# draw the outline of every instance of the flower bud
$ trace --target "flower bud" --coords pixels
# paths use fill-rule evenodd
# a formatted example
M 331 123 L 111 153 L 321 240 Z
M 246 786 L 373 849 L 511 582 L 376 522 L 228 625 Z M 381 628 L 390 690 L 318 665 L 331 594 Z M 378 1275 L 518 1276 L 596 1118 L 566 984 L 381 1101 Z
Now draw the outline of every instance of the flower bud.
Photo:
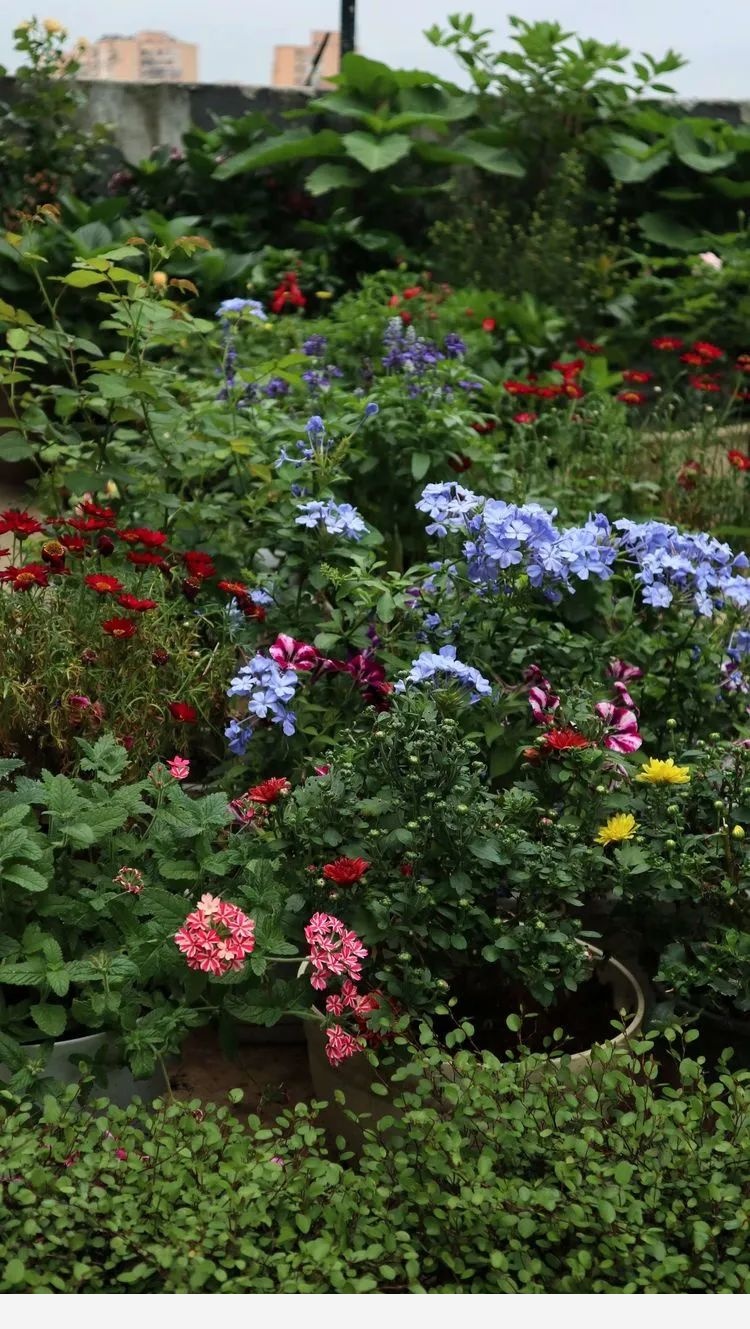
M 680 810 L 678 805 L 674 804 L 668 805 L 666 810 L 668 814 L 673 816 L 678 814 Z M 719 806 L 723 806 L 720 803 Z
M 113 539 L 109 536 L 102 532 L 97 539 L 97 549 L 99 554 L 106 557 L 113 553 L 115 547 Z
M 733 838 L 739 840 L 743 840 L 745 837 L 745 832 L 744 828 L 740 824 L 736 824 L 732 829 L 731 833 Z
M 715 810 L 720 811 L 724 809 L 724 802 L 720 799 L 716 799 L 713 804 Z
M 156 647 L 153 652 L 151 659 L 153 664 L 157 666 L 163 666 L 169 661 L 170 657 L 169 653 L 162 647 Z
M 676 719 L 672 718 L 668 718 L 666 722 L 666 727 L 672 730 L 676 729 L 677 725 Z
M 671 851 L 677 848 L 677 843 L 672 839 L 667 839 L 665 842 L 665 849 Z

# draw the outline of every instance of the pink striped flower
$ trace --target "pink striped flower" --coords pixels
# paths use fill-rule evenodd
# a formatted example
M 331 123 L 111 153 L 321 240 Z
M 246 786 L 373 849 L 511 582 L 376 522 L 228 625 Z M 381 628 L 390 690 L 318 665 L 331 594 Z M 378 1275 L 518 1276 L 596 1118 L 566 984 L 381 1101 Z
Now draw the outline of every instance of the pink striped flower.
M 604 721 L 610 731 L 604 736 L 604 746 L 613 751 L 625 754 L 636 751 L 642 744 L 642 738 L 638 731 L 638 721 L 636 713 L 628 707 L 618 705 L 610 701 L 601 701 L 596 704 L 595 710 L 600 719 Z
M 337 918 L 327 914 L 315 913 L 303 931 L 309 947 L 309 959 L 312 967 L 311 986 L 318 990 L 324 990 L 332 977 L 348 977 L 356 982 L 360 980 L 362 972 L 361 961 L 368 953 L 360 939 Z
M 205 893 L 192 913 L 188 915 L 183 925 L 174 936 L 175 943 L 185 956 L 188 967 L 220 977 L 230 972 L 242 969 L 247 955 L 253 951 L 255 944 L 255 922 L 237 906 Z
M 331 1065 L 335 1067 L 351 1056 L 361 1051 L 361 1046 L 358 1040 L 338 1025 L 331 1025 L 326 1030 L 326 1055 Z
M 181 781 L 188 778 L 190 771 L 190 760 L 176 754 L 171 760 L 166 763 L 169 770 L 172 775 L 176 780 Z
M 314 670 L 321 661 L 321 656 L 314 646 L 295 639 L 291 636 L 286 634 L 279 634 L 274 642 L 269 648 L 269 655 L 282 669 L 293 669 L 297 671 L 308 672 Z

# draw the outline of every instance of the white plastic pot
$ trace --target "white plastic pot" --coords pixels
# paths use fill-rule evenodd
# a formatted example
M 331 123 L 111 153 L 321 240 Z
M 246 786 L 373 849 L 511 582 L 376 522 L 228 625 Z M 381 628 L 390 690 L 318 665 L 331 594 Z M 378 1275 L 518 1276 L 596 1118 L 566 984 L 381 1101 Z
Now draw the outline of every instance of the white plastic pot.
M 28 1059 L 45 1059 L 45 1075 L 67 1084 L 76 1083 L 81 1077 L 78 1063 L 83 1059 L 95 1058 L 111 1038 L 107 1033 L 97 1033 L 86 1036 L 59 1041 L 52 1044 L 34 1044 L 24 1045 L 23 1050 Z M 128 1068 L 115 1064 L 106 1068 L 106 1074 L 100 1092 L 118 1106 L 126 1107 L 136 1096 L 148 1103 L 168 1090 L 168 1083 L 164 1074 L 160 1070 L 146 1080 L 136 1080 Z M 7 1083 L 13 1073 L 7 1065 L 0 1063 L 0 1082 Z

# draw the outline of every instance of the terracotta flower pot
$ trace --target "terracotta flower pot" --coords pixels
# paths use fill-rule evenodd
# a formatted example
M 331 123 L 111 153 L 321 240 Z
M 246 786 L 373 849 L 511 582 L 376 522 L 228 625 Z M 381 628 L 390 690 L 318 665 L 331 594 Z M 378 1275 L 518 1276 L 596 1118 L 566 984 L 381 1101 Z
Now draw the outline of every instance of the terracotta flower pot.
M 110 1042 L 110 1035 L 106 1033 L 97 1033 L 77 1038 L 62 1040 L 51 1044 L 25 1044 L 23 1050 L 28 1058 L 46 1057 L 45 1074 L 65 1084 L 75 1083 L 82 1077 L 77 1064 L 84 1058 L 93 1058 Z M 125 1107 L 137 1096 L 147 1103 L 166 1092 L 169 1086 L 164 1074 L 158 1070 L 148 1079 L 138 1081 L 126 1067 L 114 1063 L 107 1067 L 105 1080 L 100 1092 L 118 1106 Z M 7 1083 L 13 1074 L 7 1065 L 0 1063 L 0 1083 Z
M 346 1101 L 346 1108 L 358 1114 L 368 1114 L 372 1123 L 387 1115 L 398 1117 L 401 1112 L 393 1105 L 391 1093 L 385 1096 L 374 1094 L 370 1088 L 376 1076 L 366 1056 L 353 1056 L 336 1068 L 331 1066 L 326 1055 L 326 1041 L 322 1026 L 318 1021 L 306 1021 L 305 1028 L 311 1077 L 316 1098 L 326 1101 L 327 1105 L 322 1115 L 325 1125 L 332 1134 L 343 1136 L 349 1148 L 356 1150 L 362 1146 L 363 1129 L 350 1119 L 335 1099 L 336 1090 L 343 1091 Z M 611 992 L 613 1014 L 627 1020 L 626 1028 L 614 1037 L 601 1041 L 615 1049 L 622 1049 L 642 1031 L 646 1010 L 644 993 L 634 974 L 622 963 L 587 944 L 586 948 L 596 962 L 595 975 Z M 572 1073 L 579 1076 L 591 1064 L 593 1047 L 566 1054 L 565 1058 Z M 564 1057 L 550 1058 L 552 1065 L 559 1065 Z M 394 1088 L 394 1098 L 402 1089 L 400 1082 Z M 453 1069 L 447 1065 L 446 1070 L 450 1075 Z

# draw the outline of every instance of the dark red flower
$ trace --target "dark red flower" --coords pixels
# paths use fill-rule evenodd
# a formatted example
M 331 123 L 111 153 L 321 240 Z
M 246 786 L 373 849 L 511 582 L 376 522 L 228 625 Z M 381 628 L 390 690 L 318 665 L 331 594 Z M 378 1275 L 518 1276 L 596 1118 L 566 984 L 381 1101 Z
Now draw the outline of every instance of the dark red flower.
M 511 395 L 533 395 L 540 392 L 533 383 L 517 380 L 505 380 L 502 385 L 505 391 Z M 555 395 L 560 391 L 557 388 Z
M 599 344 L 590 342 L 583 338 L 576 338 L 576 344 L 578 348 L 588 354 L 592 354 L 597 355 L 603 353 L 603 347 Z
M 151 659 L 154 665 L 159 667 L 164 665 L 169 661 L 170 657 L 169 652 L 161 646 L 154 649 Z
M 0 512 L 0 535 L 11 534 L 19 539 L 23 539 L 30 535 L 41 532 L 44 528 L 37 518 L 26 511 L 7 509 Z
M 410 300 L 419 296 L 423 293 L 423 288 L 418 285 L 416 286 L 406 288 L 402 293 L 404 300 Z
M 750 470 L 750 457 L 738 450 L 731 450 L 727 452 L 727 458 L 731 465 L 736 469 L 744 472 Z
M 133 637 L 136 631 L 136 624 L 135 620 L 128 618 L 113 618 L 102 622 L 102 629 L 106 634 L 116 638 L 127 639 Z
M 643 405 L 647 400 L 646 394 L 631 389 L 622 391 L 617 394 L 617 399 L 629 405 Z
M 721 390 L 721 384 L 714 376 L 708 375 L 697 376 L 691 375 L 689 379 L 690 384 L 695 390 L 708 393 L 719 393 Z
M 524 412 L 519 412 L 513 416 L 513 421 L 518 424 L 525 425 L 534 423 L 538 418 L 538 413 L 531 411 L 522 411 Z
M 253 601 L 249 595 L 237 596 L 236 602 L 238 608 L 246 619 L 262 622 L 266 619 L 266 611 L 264 607 Z
M 273 777 L 267 779 L 256 786 L 247 791 L 245 797 L 252 802 L 268 805 L 276 803 L 280 797 L 291 789 L 291 783 L 287 778 Z
M 582 399 L 585 395 L 584 389 L 578 384 L 567 379 L 562 386 L 561 394 L 571 399 Z
M 411 313 L 405 310 L 400 313 L 401 322 L 407 325 L 411 324 L 413 321 L 413 317 Z
M 463 473 L 472 467 L 473 463 L 472 459 L 463 454 L 455 454 L 447 459 L 448 465 L 455 473 Z
M 690 459 L 685 461 L 679 468 L 676 479 L 679 486 L 686 491 L 692 491 L 696 486 L 698 476 L 703 473 L 703 467 L 698 461 Z
M 682 349 L 684 344 L 683 340 L 677 337 L 667 336 L 663 336 L 652 339 L 651 345 L 654 349 L 662 351 L 676 351 Z
M 692 346 L 692 350 L 702 356 L 705 361 L 711 361 L 724 357 L 724 351 L 716 345 L 706 341 L 695 341 Z
M 573 379 L 577 378 L 585 366 L 585 362 L 579 358 L 569 362 L 553 361 L 551 368 L 560 373 L 566 382 Z
M 326 864 L 322 868 L 323 875 L 326 879 L 342 886 L 350 886 L 359 882 L 367 871 L 370 866 L 369 862 L 361 858 L 340 857 L 332 863 Z
M 191 602 L 195 601 L 201 589 L 202 583 L 201 579 L 197 577 L 185 577 L 181 583 L 181 590 L 186 599 Z
M 531 395 L 535 395 L 539 398 L 544 400 L 557 398 L 563 394 L 564 389 L 562 385 L 547 385 L 531 389 Z
M 89 516 L 94 516 L 109 521 L 115 520 L 116 516 L 114 509 L 98 505 L 96 502 L 84 498 L 78 506 L 81 512 Z
M 51 566 L 54 570 L 61 570 L 67 552 L 65 547 L 59 540 L 52 540 L 44 542 L 41 551 L 43 561 Z
M 216 574 L 216 569 L 210 556 L 202 551 L 187 551 L 182 555 L 188 574 L 188 575 L 204 579 L 212 577 Z
M 165 533 L 142 527 L 137 528 L 130 528 L 119 532 L 119 538 L 129 544 L 142 544 L 151 549 L 161 548 L 166 545 L 167 537 Z
M 69 553 L 80 553 L 84 552 L 87 546 L 85 540 L 79 535 L 75 536 L 64 534 L 60 536 L 60 542 Z
M 576 749 L 583 749 L 591 746 L 590 742 L 581 734 L 569 727 L 549 730 L 544 734 L 542 741 L 544 748 L 559 752 Z
M 743 353 L 738 356 L 736 362 L 736 368 L 739 372 L 750 373 L 750 353 Z
M 105 533 L 101 533 L 97 538 L 96 545 L 99 554 L 106 557 L 112 554 L 115 547 L 114 542 L 109 535 Z
M 693 367 L 702 368 L 706 367 L 711 361 L 706 359 L 697 351 L 687 351 L 680 356 L 681 362 Z
M 483 319 L 481 324 L 482 330 L 488 333 L 491 333 L 495 331 L 497 326 L 495 318 L 488 317 Z
M 24 592 L 29 591 L 36 587 L 46 587 L 49 583 L 49 575 L 48 570 L 43 563 L 30 563 L 20 567 L 11 566 L 0 573 L 0 582 L 9 583 L 15 591 Z
M 180 701 L 168 702 L 168 708 L 173 718 L 180 723 L 196 723 L 198 716 L 196 709 L 190 704 Z
M 651 381 L 654 377 L 652 372 L 644 370 L 623 370 L 622 375 L 623 381 L 630 384 L 645 384 Z
M 119 596 L 117 602 L 120 606 L 132 612 L 143 613 L 154 609 L 158 607 L 158 603 L 154 600 L 146 598 L 142 598 L 130 593 L 124 593 Z
M 101 573 L 95 573 L 84 576 L 84 584 L 99 594 L 118 594 L 124 591 L 124 587 L 117 577 Z
M 485 420 L 487 421 L 472 422 L 471 427 L 478 435 L 487 435 L 494 432 L 497 427 L 497 422 L 492 420 Z
M 413 876 L 414 870 L 412 864 L 405 862 L 401 862 L 399 869 L 400 875 L 405 878 L 409 878 Z
M 95 516 L 89 516 L 87 517 L 67 517 L 63 519 L 64 523 L 70 526 L 75 530 L 82 532 L 87 532 L 100 531 L 112 526 L 108 519 Z
M 170 570 L 169 566 L 164 558 L 154 553 L 129 550 L 126 556 L 127 560 L 136 567 L 155 567 L 164 573 L 169 574 Z

